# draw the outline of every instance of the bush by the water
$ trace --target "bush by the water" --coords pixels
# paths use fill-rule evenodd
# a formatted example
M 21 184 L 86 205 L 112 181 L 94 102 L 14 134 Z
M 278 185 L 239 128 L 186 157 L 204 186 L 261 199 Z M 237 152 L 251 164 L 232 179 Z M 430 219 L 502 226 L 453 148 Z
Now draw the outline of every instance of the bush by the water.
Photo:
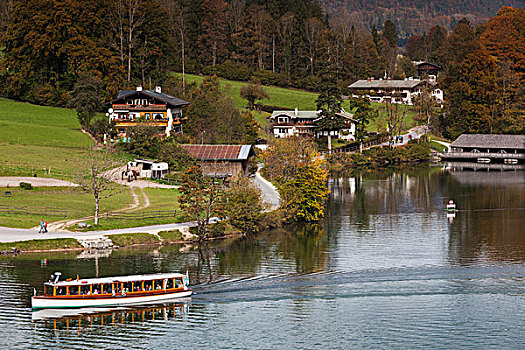
M 339 153 L 333 154 L 328 157 L 328 163 L 331 170 L 335 171 L 342 170 L 349 167 L 361 167 L 366 166 L 379 167 L 403 163 L 430 161 L 430 146 L 428 142 L 410 141 L 407 146 L 394 148 L 384 147 L 377 147 L 366 150 L 364 150 L 362 154 L 356 153 L 351 154 L 347 153 Z

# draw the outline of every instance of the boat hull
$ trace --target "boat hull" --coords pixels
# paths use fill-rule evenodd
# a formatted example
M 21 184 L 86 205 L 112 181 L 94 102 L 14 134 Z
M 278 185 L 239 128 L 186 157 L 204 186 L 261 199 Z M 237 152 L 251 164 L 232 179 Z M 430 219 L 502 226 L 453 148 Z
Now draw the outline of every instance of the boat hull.
M 185 290 L 171 293 L 164 293 L 152 295 L 130 296 L 121 296 L 102 298 L 99 297 L 95 298 L 85 297 L 87 298 L 63 298 L 41 297 L 37 296 L 32 298 L 32 309 L 58 309 L 73 308 L 96 307 L 106 307 L 140 305 L 157 304 L 166 302 L 175 301 L 181 298 L 186 298 L 192 295 L 192 290 Z

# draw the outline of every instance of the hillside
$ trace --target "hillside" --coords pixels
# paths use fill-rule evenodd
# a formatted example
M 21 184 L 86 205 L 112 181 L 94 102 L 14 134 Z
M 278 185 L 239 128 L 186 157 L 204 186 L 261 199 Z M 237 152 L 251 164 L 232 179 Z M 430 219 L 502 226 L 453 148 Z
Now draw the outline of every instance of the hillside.
M 370 28 L 374 25 L 380 29 L 386 19 L 390 19 L 395 23 L 400 34 L 400 44 L 404 44 L 410 34 L 421 34 L 433 26 L 438 25 L 442 26 L 448 30 L 452 29 L 464 16 L 471 22 L 476 25 L 486 22 L 490 17 L 495 16 L 497 12 L 502 6 L 525 7 L 525 2 L 521 0 L 370 0 L 366 1 L 356 0 L 320 0 L 327 13 L 339 17 L 345 8 L 352 18 L 362 22 L 365 27 Z
M 90 143 L 89 137 L 81 132 L 79 123 L 74 110 L 69 109 L 40 106 L 0 98 L 0 127 L 2 131 L 2 137 L 0 141 L 0 174 L 6 175 L 15 174 L 22 174 L 29 175 L 35 173 L 40 175 L 51 168 L 52 174 L 71 174 L 75 166 L 73 161 L 81 149 Z

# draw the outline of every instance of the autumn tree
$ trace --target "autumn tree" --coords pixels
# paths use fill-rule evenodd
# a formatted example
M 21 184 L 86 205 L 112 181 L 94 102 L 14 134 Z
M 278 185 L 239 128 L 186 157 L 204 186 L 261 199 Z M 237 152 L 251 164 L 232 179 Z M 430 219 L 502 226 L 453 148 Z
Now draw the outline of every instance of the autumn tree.
M 261 85 L 255 84 L 249 84 L 241 87 L 240 93 L 240 97 L 247 100 L 249 109 L 254 109 L 255 103 L 256 101 L 266 99 L 270 99 L 269 95 L 264 89 Z
M 182 184 L 179 190 L 181 194 L 179 201 L 181 207 L 186 213 L 188 217 L 196 223 L 197 235 L 200 242 L 208 238 L 208 227 L 210 223 L 210 219 L 214 216 L 222 216 L 222 199 L 223 192 L 222 185 L 219 184 L 210 177 L 202 174 L 201 169 L 197 166 L 191 166 L 184 174 L 182 178 Z
M 94 219 L 94 224 L 98 226 L 99 220 L 100 204 L 100 200 L 108 198 L 120 192 L 121 192 L 116 183 L 112 181 L 112 170 L 120 165 L 116 160 L 116 155 L 110 149 L 106 148 L 97 151 L 94 147 L 90 147 L 81 153 L 77 162 L 77 171 L 74 177 L 74 181 L 78 184 L 81 189 L 90 193 L 93 197 L 95 206 Z
M 476 35 L 475 30 L 464 20 L 458 24 L 449 36 L 445 45 L 445 54 L 448 59 L 447 66 L 447 75 L 445 79 L 445 110 L 441 125 L 444 135 L 449 138 L 454 139 L 463 133 L 491 133 L 495 131 L 497 116 L 495 105 L 496 77 L 496 64 L 493 58 L 489 56 L 487 52 Z
M 321 37 L 324 25 L 318 18 L 313 17 L 306 20 L 304 27 L 305 35 L 307 41 L 308 49 L 308 57 L 310 69 L 310 75 L 314 76 L 314 66 L 316 58 L 318 48 L 320 44 Z
M 313 142 L 304 138 L 273 139 L 268 148 L 262 155 L 265 166 L 264 173 L 277 185 L 282 201 L 282 205 L 287 221 L 316 221 L 322 218 L 325 212 L 325 204 L 328 194 L 326 182 L 328 174 L 325 162 L 317 151 Z
M 240 177 L 237 181 L 233 182 L 225 192 L 223 197 L 224 201 L 224 215 L 228 218 L 228 222 L 237 229 L 246 234 L 251 234 L 259 231 L 260 223 L 263 213 L 263 206 L 261 196 L 261 191 L 246 177 Z
M 200 40 L 203 51 L 203 57 L 214 67 L 217 63 L 218 58 L 225 56 L 227 33 L 227 4 L 222 0 L 204 0 L 202 3 L 202 8 L 203 16 L 201 24 L 201 30 Z M 210 52 L 211 56 L 206 57 L 204 53 Z

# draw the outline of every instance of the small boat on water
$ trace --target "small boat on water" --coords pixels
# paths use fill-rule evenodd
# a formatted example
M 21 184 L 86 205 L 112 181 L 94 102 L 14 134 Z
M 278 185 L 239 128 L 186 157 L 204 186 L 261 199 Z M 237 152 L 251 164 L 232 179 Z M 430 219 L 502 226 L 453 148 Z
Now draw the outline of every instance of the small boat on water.
M 57 272 L 44 285 L 44 294 L 37 296 L 35 289 L 35 294 L 32 298 L 32 309 L 59 308 L 77 308 L 156 304 L 168 302 L 191 296 L 192 291 L 189 287 L 189 274 L 171 273 L 127 276 L 85 279 L 68 279 L 64 281 L 59 281 L 61 273 Z

